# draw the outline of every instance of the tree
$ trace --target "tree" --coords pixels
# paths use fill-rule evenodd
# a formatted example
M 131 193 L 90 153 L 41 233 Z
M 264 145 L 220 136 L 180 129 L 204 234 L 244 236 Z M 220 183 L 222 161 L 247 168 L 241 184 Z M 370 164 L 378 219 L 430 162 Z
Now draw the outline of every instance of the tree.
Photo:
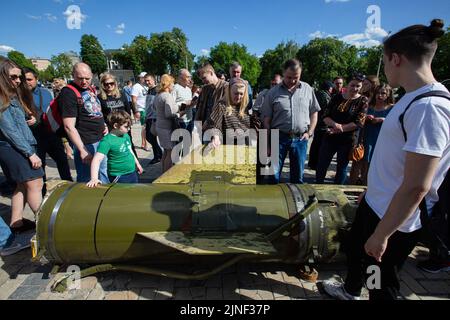
M 445 80 L 450 79 L 450 63 L 449 65 L 450 57 L 450 26 L 446 31 L 445 35 L 438 40 L 438 49 L 435 58 L 433 62 L 433 71 L 435 76 L 440 82 Z
M 361 66 L 359 70 L 367 75 L 379 75 L 379 77 L 382 82 L 387 82 L 386 77 L 384 73 L 384 66 L 382 62 L 383 52 L 383 46 L 381 45 L 379 46 L 370 48 L 366 48 L 360 49 L 360 54 L 359 65 Z M 379 69 L 379 74 L 377 73 Z
M 8 58 L 17 64 L 19 67 L 24 68 L 33 69 L 31 70 L 37 71 L 35 67 L 32 63 L 30 59 L 27 59 L 23 53 L 16 51 L 12 51 L 8 53 Z
M 269 85 L 271 80 L 275 74 L 283 74 L 282 66 L 284 62 L 296 56 L 300 48 L 294 41 L 288 41 L 287 43 L 283 42 L 278 45 L 274 50 L 270 49 L 266 51 L 259 61 L 262 69 L 262 71 L 258 79 L 258 89 L 267 88 Z
M 236 43 L 228 44 L 224 42 L 220 42 L 216 47 L 211 48 L 210 57 L 209 61 L 213 66 L 217 70 L 221 70 L 228 72 L 230 64 L 235 61 L 239 62 L 243 66 L 242 78 L 246 79 L 252 86 L 256 86 L 257 81 L 259 76 L 261 72 L 261 67 L 258 58 L 254 55 L 247 52 L 247 48 L 243 45 L 240 45 Z
M 314 39 L 300 49 L 297 56 L 303 63 L 303 72 L 302 79 L 312 85 L 319 85 L 322 81 L 330 80 L 337 76 L 347 77 L 353 72 L 361 69 L 360 60 L 358 54 L 358 50 L 355 46 L 351 46 L 335 38 L 325 38 L 323 39 Z
M 54 77 L 69 79 L 71 76 L 73 64 L 69 57 L 65 54 L 60 54 L 57 56 L 52 56 L 51 61 L 51 67 L 53 68 L 54 72 Z
M 90 66 L 94 74 L 101 74 L 107 70 L 107 60 L 103 49 L 98 40 L 95 36 L 91 35 L 83 35 L 80 41 L 81 49 L 80 55 L 83 62 Z
M 44 82 L 49 82 L 56 78 L 55 74 L 55 70 L 53 66 L 51 65 L 49 66 L 48 66 L 46 70 L 42 71 L 39 71 L 39 79 Z
M 177 74 L 180 69 L 185 68 L 189 70 L 194 66 L 194 55 L 189 50 L 187 46 L 188 40 L 186 36 L 180 28 L 173 28 L 171 32 L 155 33 L 151 34 L 150 39 L 150 46 L 151 50 L 150 55 L 151 67 L 150 71 L 156 74 L 162 74 L 166 73 Z
M 121 51 L 113 54 L 113 58 L 118 60 L 122 64 L 125 69 L 131 69 L 137 74 L 141 73 L 141 72 L 150 70 L 150 44 L 149 40 L 146 36 L 142 35 L 137 35 L 134 39 L 130 45 L 124 45 Z

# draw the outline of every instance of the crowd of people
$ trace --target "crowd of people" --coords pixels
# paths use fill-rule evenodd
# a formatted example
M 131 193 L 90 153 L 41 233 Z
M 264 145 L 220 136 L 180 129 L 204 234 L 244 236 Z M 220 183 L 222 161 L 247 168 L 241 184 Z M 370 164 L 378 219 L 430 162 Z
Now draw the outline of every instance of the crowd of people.
M 52 92 L 38 86 L 38 76 L 34 71 L 18 67 L 13 61 L 5 60 L 0 65 L 0 163 L 7 180 L 15 186 L 11 203 L 11 221 L 8 228 L 0 218 L 0 246 L 4 247 L 2 255 L 13 254 L 25 246 L 20 246 L 20 235 L 34 230 L 35 222 L 23 218 L 24 204 L 28 204 L 36 214 L 45 193 L 45 161 L 47 154 L 56 162 L 61 179 L 72 181 L 68 159 L 73 158 L 76 170 L 76 181 L 92 188 L 109 183 L 137 183 L 143 171 L 130 132 L 133 119 L 141 124 L 141 148 L 147 151 L 150 143 L 153 155 L 151 166 L 161 162 L 162 174 L 173 166 L 172 152 L 177 142 L 190 146 L 190 141 L 171 139 L 174 130 L 183 129 L 192 134 L 196 120 L 203 125 L 199 128 L 202 142 L 216 148 L 225 143 L 235 143 L 248 130 L 268 130 L 268 154 L 277 154 L 270 177 L 263 177 L 260 171 L 262 164 L 258 161 L 256 172 L 258 183 L 279 184 L 286 156 L 290 158 L 290 183 L 304 184 L 304 171 L 310 145 L 308 166 L 316 172 L 316 184 L 323 184 L 333 157 L 337 159 L 334 184 L 368 184 L 368 192 L 363 198 L 350 235 L 349 272 L 345 285 L 326 283 L 325 290 L 338 298 L 357 299 L 363 284 L 365 265 L 380 264 L 382 272 L 382 289 L 370 290 L 371 298 L 394 299 L 399 287 L 395 268 L 400 267 L 417 242 L 417 233 L 421 228 L 418 207 L 424 198 L 430 211 L 438 200 L 437 191 L 444 180 L 450 165 L 450 101 L 443 97 L 428 97 L 415 103 L 399 122 L 399 117 L 413 99 L 422 93 L 449 91 L 434 79 L 431 70 L 431 62 L 437 47 L 436 39 L 443 35 L 443 22 L 435 19 L 430 26 L 411 26 L 388 38 L 384 45 L 384 64 L 388 83 L 383 83 L 376 77 L 354 72 L 346 79 L 341 76 L 323 83 L 317 91 L 301 80 L 303 65 L 298 59 L 290 59 L 283 64 L 283 74 L 274 75 L 269 88 L 261 91 L 254 102 L 251 85 L 243 77 L 242 66 L 237 62 L 231 63 L 228 81 L 208 63 L 196 71 L 203 84 L 201 88 L 194 85 L 190 71 L 182 68 L 175 77 L 166 73 L 158 77 L 144 72 L 138 75 L 137 83 L 128 82 L 121 89 L 116 79 L 110 72 L 100 75 L 99 93 L 92 85 L 93 73 L 86 63 L 78 63 L 73 68 L 73 81 L 66 85 L 62 79 L 55 79 Z M 56 99 L 61 120 L 61 133 L 49 131 L 43 118 Z M 403 87 L 407 93 L 395 105 L 393 88 Z M 358 147 L 363 151 L 359 158 L 352 157 Z M 203 132 L 212 131 L 212 135 L 203 136 Z M 270 139 L 276 130 L 277 140 Z M 349 163 L 353 165 L 348 179 Z

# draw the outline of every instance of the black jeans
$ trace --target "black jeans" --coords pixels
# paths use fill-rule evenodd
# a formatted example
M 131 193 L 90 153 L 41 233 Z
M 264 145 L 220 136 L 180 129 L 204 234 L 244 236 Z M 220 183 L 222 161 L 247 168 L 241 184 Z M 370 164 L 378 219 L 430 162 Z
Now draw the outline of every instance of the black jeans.
M 337 164 L 336 173 L 334 181 L 334 184 L 340 185 L 344 185 L 346 181 L 347 177 L 347 170 L 349 162 L 349 154 L 352 148 L 352 141 L 345 141 L 334 139 L 326 134 L 322 140 L 316 172 L 316 184 L 323 184 L 326 176 L 327 171 L 330 165 L 334 155 L 337 153 Z
M 371 274 L 367 274 L 367 268 L 372 265 L 376 265 L 380 267 L 381 275 L 381 289 L 369 289 L 369 300 L 395 300 L 398 295 L 400 287 L 398 276 L 398 272 L 401 268 L 409 255 L 416 245 L 420 234 L 420 230 L 411 233 L 395 232 L 389 239 L 387 248 L 382 258 L 382 262 L 378 263 L 375 259 L 367 255 L 364 248 L 365 244 L 375 230 L 380 220 L 374 211 L 370 208 L 365 199 L 361 203 L 358 209 L 348 238 L 345 244 L 348 271 L 345 286 L 346 291 L 352 295 L 359 296 L 364 285 Z
M 157 138 L 156 136 L 151 133 L 151 128 L 152 122 L 157 120 L 147 119 L 146 122 L 146 137 L 147 141 L 151 144 L 153 151 L 154 155 L 154 159 L 158 159 L 158 160 L 162 159 L 162 150 L 158 143 Z
M 320 148 L 324 137 L 326 135 L 326 131 L 322 130 L 315 130 L 313 141 L 310 148 L 308 165 L 311 170 L 316 170 L 318 165 L 319 159 Z
M 32 131 L 37 141 L 37 152 L 38 157 L 42 160 L 42 167 L 45 173 L 46 159 L 46 153 L 55 161 L 61 179 L 68 181 L 73 181 L 70 170 L 69 164 L 62 141 L 60 137 L 53 133 L 47 132 L 42 126 L 37 126 L 39 127 Z M 46 177 L 44 174 L 44 181 L 46 181 Z

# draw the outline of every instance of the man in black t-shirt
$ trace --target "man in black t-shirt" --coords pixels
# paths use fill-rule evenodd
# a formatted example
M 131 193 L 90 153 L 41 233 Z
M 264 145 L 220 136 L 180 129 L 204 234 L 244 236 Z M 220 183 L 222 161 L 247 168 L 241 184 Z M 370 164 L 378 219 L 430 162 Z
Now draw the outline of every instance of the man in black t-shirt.
M 107 128 L 104 121 L 100 102 L 97 97 L 95 92 L 91 89 L 92 73 L 91 69 L 86 63 L 78 63 L 73 68 L 73 76 L 74 80 L 71 84 L 80 93 L 82 102 L 78 100 L 76 93 L 71 89 L 67 87 L 63 88 L 58 98 L 65 130 L 70 140 L 74 147 L 74 158 L 77 175 L 77 182 L 87 182 L 91 180 L 90 171 L 90 164 L 100 141 L 107 132 Z M 99 179 L 105 184 L 109 183 L 107 172 L 107 164 L 105 160 L 100 164 Z

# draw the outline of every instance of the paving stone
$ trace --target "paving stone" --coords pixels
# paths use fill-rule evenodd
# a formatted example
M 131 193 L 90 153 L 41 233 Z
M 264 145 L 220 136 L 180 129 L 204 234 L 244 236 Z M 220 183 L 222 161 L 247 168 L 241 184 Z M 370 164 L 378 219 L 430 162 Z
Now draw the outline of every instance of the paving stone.
M 90 289 L 92 290 L 97 287 L 98 281 L 97 277 L 93 276 L 91 276 L 81 279 L 81 289 Z
M 257 292 L 258 296 L 263 300 L 273 300 L 275 299 L 274 295 L 269 286 L 265 287 L 265 288 L 263 287 L 258 289 Z
M 50 283 L 50 279 L 48 275 L 43 274 L 39 273 L 34 273 L 30 275 L 26 278 L 26 279 L 22 284 L 22 285 L 27 286 L 46 286 Z
M 302 299 L 306 298 L 306 295 L 305 290 L 300 282 L 299 283 L 298 285 L 290 284 L 287 285 L 288 292 L 290 297 L 296 299 Z
M 205 299 L 206 295 L 206 288 L 204 287 L 191 287 L 189 289 L 191 293 L 192 299 L 196 300 L 200 300 Z
M 64 300 L 86 300 L 92 290 L 83 289 L 80 289 L 76 290 L 72 290 L 64 294 L 67 296 L 67 299 Z
M 128 288 L 153 288 L 158 287 L 160 282 L 162 278 L 160 277 L 148 275 L 133 275 L 130 282 L 128 284 Z
M 287 286 L 284 284 L 277 284 L 271 286 L 273 294 L 274 294 L 275 299 L 276 299 L 283 296 L 288 296 L 289 294 L 289 292 Z
M 105 293 L 102 287 L 97 283 L 94 286 L 93 290 L 90 292 L 87 298 L 87 300 L 103 300 L 105 297 Z M 83 285 L 82 283 L 82 287 L 83 289 Z M 88 286 L 87 284 L 86 286 Z M 87 287 L 86 289 L 88 289 Z
M 301 280 L 302 287 L 304 288 L 306 295 L 309 298 L 316 298 L 321 297 L 321 295 L 316 284 L 314 283 L 309 282 Z
M 222 278 L 220 274 L 212 277 L 207 280 L 205 286 L 208 288 L 216 288 L 221 287 L 222 282 Z
M 189 288 L 175 288 L 174 293 L 174 299 L 177 300 L 192 300 L 192 296 L 190 291 Z
M 264 274 L 266 278 L 272 280 L 280 282 L 284 282 L 284 278 L 283 277 L 282 272 L 278 271 L 274 272 L 265 272 Z
M 123 273 L 121 273 L 116 276 L 115 277 L 112 286 L 116 291 L 126 290 L 131 280 L 131 275 L 125 272 Z
M 431 296 L 427 295 L 418 295 L 418 297 L 422 300 L 450 300 L 450 299 L 449 295 L 445 295 L 441 296 L 435 295 Z
M 222 278 L 223 288 L 228 289 L 234 289 L 239 287 L 238 280 L 235 274 L 225 274 L 227 275 L 223 275 Z
M 8 299 L 9 296 L 14 293 L 17 289 L 25 280 L 27 276 L 28 275 L 18 275 L 16 278 L 8 281 L 1 286 L 0 287 L 0 300 L 4 300 Z
M 241 298 L 241 296 L 239 292 L 239 288 L 223 288 L 223 292 L 222 290 L 224 300 L 240 300 Z
M 449 286 L 444 282 L 442 281 L 433 281 L 429 280 L 431 281 L 419 281 L 420 285 L 427 290 L 428 293 L 440 295 L 445 294 L 447 294 L 450 290 Z
M 138 300 L 154 300 L 154 299 L 156 292 L 156 288 L 144 288 L 140 290 L 139 296 Z
M 285 283 L 296 285 L 300 286 L 300 279 L 297 277 L 289 275 L 283 272 L 282 275 Z
M 105 300 L 138 300 L 138 296 L 139 297 L 137 293 L 133 291 L 112 291 L 114 292 L 110 292 L 106 293 L 105 298 Z
M 426 277 L 423 272 L 419 269 L 413 264 L 409 263 L 405 263 L 405 264 L 400 273 L 400 276 L 405 272 L 409 274 L 412 277 L 416 279 L 425 279 Z
M 427 293 L 427 290 L 421 286 L 422 285 L 418 282 L 412 277 L 407 273 L 403 273 L 401 278 L 406 285 L 416 294 L 423 294 Z
M 215 288 L 209 287 L 208 286 L 206 293 L 206 299 L 209 300 L 221 300 L 223 299 L 222 288 L 218 287 L 213 287 Z
M 400 283 L 400 293 L 404 298 L 406 300 L 420 300 L 420 298 L 413 292 L 411 290 L 402 280 Z
M 45 287 L 40 286 L 36 286 L 20 285 L 8 298 L 8 300 L 35 300 L 41 293 L 45 292 Z
M 241 295 L 241 300 L 256 300 L 260 298 L 257 295 L 257 290 L 251 289 L 246 289 L 240 288 L 239 291 L 240 297 Z

